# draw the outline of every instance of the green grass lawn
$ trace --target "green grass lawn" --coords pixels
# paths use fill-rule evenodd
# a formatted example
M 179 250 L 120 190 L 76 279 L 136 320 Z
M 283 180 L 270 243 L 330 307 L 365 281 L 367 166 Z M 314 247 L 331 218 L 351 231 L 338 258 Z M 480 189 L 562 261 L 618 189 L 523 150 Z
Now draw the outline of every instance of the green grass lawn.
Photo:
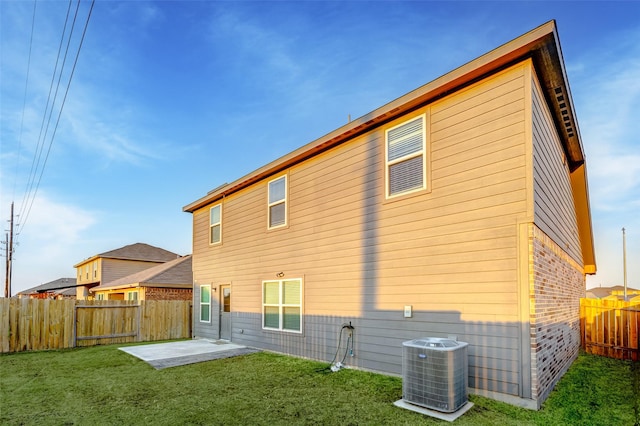
M 137 425 L 183 425 L 194 424 L 256 425 L 265 424 L 394 425 L 449 424 L 394 406 L 393 402 L 401 398 L 401 378 L 345 369 L 333 374 L 321 371 L 326 364 L 269 353 L 259 353 L 156 371 L 144 362 L 117 349 L 117 345 L 57 351 L 0 355 L 0 424 L 7 425 Z M 472 395 L 473 408 L 453 424 L 458 425 L 637 425 L 639 399 L 638 374 L 631 363 L 581 354 L 538 413 Z

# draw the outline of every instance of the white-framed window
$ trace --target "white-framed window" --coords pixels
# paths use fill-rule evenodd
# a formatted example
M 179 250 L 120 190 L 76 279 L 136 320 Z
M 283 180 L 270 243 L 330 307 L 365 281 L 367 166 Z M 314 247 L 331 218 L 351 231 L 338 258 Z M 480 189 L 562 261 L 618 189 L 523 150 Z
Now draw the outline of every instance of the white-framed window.
M 93 264 L 93 277 L 96 278 L 97 276 L 98 265 L 98 261 L 96 259 Z
M 210 239 L 209 243 L 213 245 L 221 243 L 222 229 L 222 204 L 214 205 L 210 210 L 210 230 L 209 235 Z
M 89 279 L 89 264 L 86 264 L 85 267 L 85 271 L 86 279 Z
M 302 333 L 302 279 L 284 279 L 282 280 L 275 280 L 263 281 L 262 286 L 262 299 L 263 329 Z
M 200 288 L 200 322 L 204 322 L 209 323 L 211 322 L 211 285 L 201 285 Z
M 386 197 L 389 198 L 425 189 L 427 188 L 427 172 L 426 168 L 427 158 L 426 127 L 426 114 L 417 117 L 389 129 L 385 132 L 386 190 Z
M 271 229 L 286 226 L 287 222 L 287 210 L 286 205 L 287 183 L 286 174 L 268 182 L 268 229 Z
M 98 293 L 97 295 L 96 293 L 95 299 L 98 300 L 105 300 L 104 293 Z
M 132 291 L 130 291 L 126 293 L 126 300 L 135 301 L 139 300 L 138 299 L 138 291 L 136 290 Z

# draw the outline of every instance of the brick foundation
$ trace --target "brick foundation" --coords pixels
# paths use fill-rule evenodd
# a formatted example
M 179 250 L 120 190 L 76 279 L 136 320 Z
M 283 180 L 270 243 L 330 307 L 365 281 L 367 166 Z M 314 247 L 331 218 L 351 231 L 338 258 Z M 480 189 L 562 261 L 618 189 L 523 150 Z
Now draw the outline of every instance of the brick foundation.
M 543 232 L 534 225 L 530 234 L 530 241 L 533 246 L 533 279 L 530 286 L 530 327 L 532 366 L 532 396 L 540 405 L 546 399 L 554 386 L 577 357 L 580 345 L 580 298 L 585 297 L 585 279 L 583 268 Z

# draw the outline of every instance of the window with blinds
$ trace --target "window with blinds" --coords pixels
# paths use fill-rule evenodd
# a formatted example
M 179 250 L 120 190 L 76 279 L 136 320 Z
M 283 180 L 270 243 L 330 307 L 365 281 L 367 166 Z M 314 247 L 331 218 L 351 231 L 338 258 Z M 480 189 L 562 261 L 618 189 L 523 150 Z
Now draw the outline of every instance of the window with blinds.
M 286 225 L 286 195 L 287 191 L 286 184 L 286 175 L 273 180 L 269 182 L 268 187 L 268 228 L 270 229 L 280 227 Z
M 302 331 L 302 279 L 285 280 L 263 281 L 263 328 L 267 329 L 283 331 L 298 332 Z
M 200 322 L 204 322 L 209 323 L 211 320 L 211 285 L 202 285 L 200 288 Z
M 425 114 L 387 130 L 386 135 L 386 189 L 388 198 L 412 192 L 426 188 L 426 135 Z
M 221 221 L 222 205 L 218 204 L 210 209 L 210 244 L 217 244 L 221 242 Z

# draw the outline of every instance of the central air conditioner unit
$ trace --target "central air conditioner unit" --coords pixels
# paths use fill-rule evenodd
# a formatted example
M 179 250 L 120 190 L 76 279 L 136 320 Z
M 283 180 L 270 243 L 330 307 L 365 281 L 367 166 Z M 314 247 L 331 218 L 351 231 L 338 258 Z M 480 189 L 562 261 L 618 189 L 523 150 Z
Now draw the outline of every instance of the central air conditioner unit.
M 435 410 L 448 413 L 455 412 L 468 402 L 468 374 L 467 343 L 445 338 L 427 337 L 408 341 L 403 343 L 403 400 L 408 403 Z

